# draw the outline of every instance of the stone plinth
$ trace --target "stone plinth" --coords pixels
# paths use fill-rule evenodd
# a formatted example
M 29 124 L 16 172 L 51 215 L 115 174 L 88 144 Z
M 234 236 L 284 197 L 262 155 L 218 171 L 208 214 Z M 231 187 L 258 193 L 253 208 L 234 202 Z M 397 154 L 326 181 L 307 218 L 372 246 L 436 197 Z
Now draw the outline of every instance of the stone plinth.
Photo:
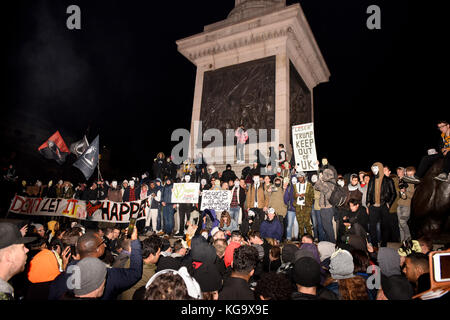
M 284 0 L 236 0 L 236 6 L 227 19 L 204 27 L 205 32 L 177 41 L 178 51 L 197 66 L 197 72 L 191 123 L 190 159 L 197 153 L 195 141 L 198 134 L 195 130 L 194 122 L 202 120 L 200 114 L 207 115 L 209 110 L 201 110 L 202 106 L 208 108 L 217 107 L 217 103 L 224 104 L 219 107 L 224 108 L 231 113 L 226 128 L 236 129 L 241 119 L 247 117 L 246 110 L 269 110 L 263 117 L 259 114 L 255 114 L 255 122 L 263 126 L 253 129 L 279 129 L 279 141 L 273 142 L 276 151 L 279 143 L 283 143 L 291 151 L 291 126 L 313 121 L 313 88 L 320 83 L 329 81 L 330 73 L 324 60 L 300 5 L 296 4 L 286 7 Z M 217 89 L 215 93 L 204 95 L 205 79 L 211 79 L 210 75 L 218 75 L 223 69 L 224 81 L 236 81 L 236 89 L 228 84 L 216 83 Z M 267 73 L 267 82 L 263 86 L 265 92 L 256 92 L 265 74 L 253 68 L 262 59 L 269 59 L 273 56 L 274 66 L 262 72 Z M 265 122 L 260 118 L 272 115 L 272 106 L 275 112 L 273 128 L 270 121 Z M 232 66 L 241 71 L 230 73 L 228 68 Z M 228 157 L 224 157 L 222 163 L 233 161 Z M 244 78 L 253 72 L 254 78 Z M 274 83 L 270 76 L 273 71 Z M 249 68 L 245 63 L 252 62 Z M 203 132 L 208 128 L 203 127 Z M 270 89 L 274 85 L 274 91 Z M 291 120 L 290 114 L 294 114 Z M 215 163 L 221 163 L 220 159 Z M 208 77 L 204 75 L 209 72 Z

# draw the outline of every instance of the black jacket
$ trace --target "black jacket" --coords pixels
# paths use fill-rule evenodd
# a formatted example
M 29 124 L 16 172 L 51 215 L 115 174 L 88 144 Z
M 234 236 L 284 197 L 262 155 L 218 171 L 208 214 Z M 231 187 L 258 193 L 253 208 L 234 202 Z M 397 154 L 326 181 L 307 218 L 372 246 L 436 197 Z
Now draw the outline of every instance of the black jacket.
M 396 193 L 394 181 L 391 178 L 384 176 L 381 184 L 380 205 L 382 206 L 388 204 L 390 208 L 394 202 L 396 198 Z M 375 177 L 369 181 L 367 192 L 366 204 L 367 206 L 375 204 Z
M 295 292 L 291 295 L 291 300 L 339 300 L 335 293 L 325 288 L 320 286 L 321 287 L 318 287 L 316 291 L 316 295 L 304 294 L 305 293 Z
M 249 287 L 248 283 L 244 279 L 231 277 L 226 279 L 224 285 L 222 289 L 219 293 L 219 300 L 255 300 L 254 293 Z
M 221 181 L 223 182 L 227 182 L 231 180 L 233 180 L 234 181 L 237 177 L 234 171 L 228 169 L 222 172 L 222 176 Z

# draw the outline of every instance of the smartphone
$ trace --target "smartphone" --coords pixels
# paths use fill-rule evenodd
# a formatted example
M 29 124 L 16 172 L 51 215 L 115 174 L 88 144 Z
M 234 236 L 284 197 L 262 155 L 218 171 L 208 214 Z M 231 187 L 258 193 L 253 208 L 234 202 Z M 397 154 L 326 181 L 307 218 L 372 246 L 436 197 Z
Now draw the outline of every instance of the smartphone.
M 137 218 L 130 218 L 130 220 L 127 233 L 127 238 L 131 238 L 131 236 L 133 233 L 135 227 L 136 219 Z
M 449 251 L 444 253 L 437 253 L 433 255 L 433 270 L 434 278 L 436 282 L 446 282 L 450 281 L 450 255 Z

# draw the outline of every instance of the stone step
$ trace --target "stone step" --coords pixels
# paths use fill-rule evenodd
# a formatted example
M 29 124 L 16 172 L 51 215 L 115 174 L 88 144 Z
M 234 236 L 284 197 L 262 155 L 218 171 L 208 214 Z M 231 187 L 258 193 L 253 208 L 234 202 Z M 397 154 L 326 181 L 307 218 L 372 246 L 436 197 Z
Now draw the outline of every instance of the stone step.
M 243 164 L 229 163 L 231 166 L 231 170 L 233 170 L 238 177 L 241 178 L 242 176 L 242 170 L 246 167 L 251 167 L 251 164 Z M 226 170 L 226 165 L 228 164 L 214 164 L 214 166 L 216 169 L 216 171 L 220 173 Z

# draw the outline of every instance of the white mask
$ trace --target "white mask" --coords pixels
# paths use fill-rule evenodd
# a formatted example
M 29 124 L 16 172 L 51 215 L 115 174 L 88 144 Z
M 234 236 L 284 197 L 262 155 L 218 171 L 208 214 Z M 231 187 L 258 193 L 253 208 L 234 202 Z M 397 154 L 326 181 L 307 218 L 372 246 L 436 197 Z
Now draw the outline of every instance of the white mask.
M 344 180 L 338 180 L 337 183 L 339 186 L 343 187 L 345 183 Z
M 111 185 L 113 188 L 117 188 L 117 181 L 112 181 Z
M 373 166 L 371 169 L 374 175 L 377 175 L 379 173 L 379 169 L 378 166 Z
M 314 183 L 316 183 L 318 179 L 317 175 L 313 175 L 311 178 L 311 181 Z
M 129 186 L 133 188 L 135 184 L 133 180 L 129 182 Z
M 208 239 L 208 233 L 206 232 L 201 233 L 201 235 L 206 239 Z
M 297 183 L 297 178 L 295 177 L 292 178 L 292 183 L 295 184 Z
M 206 179 L 202 179 L 201 181 L 201 185 L 204 185 L 202 186 L 206 185 L 207 182 Z
M 190 177 L 191 176 L 187 175 L 185 177 L 185 181 L 187 184 L 190 180 Z
M 235 181 L 234 184 L 235 187 L 238 187 L 239 185 L 239 181 Z

